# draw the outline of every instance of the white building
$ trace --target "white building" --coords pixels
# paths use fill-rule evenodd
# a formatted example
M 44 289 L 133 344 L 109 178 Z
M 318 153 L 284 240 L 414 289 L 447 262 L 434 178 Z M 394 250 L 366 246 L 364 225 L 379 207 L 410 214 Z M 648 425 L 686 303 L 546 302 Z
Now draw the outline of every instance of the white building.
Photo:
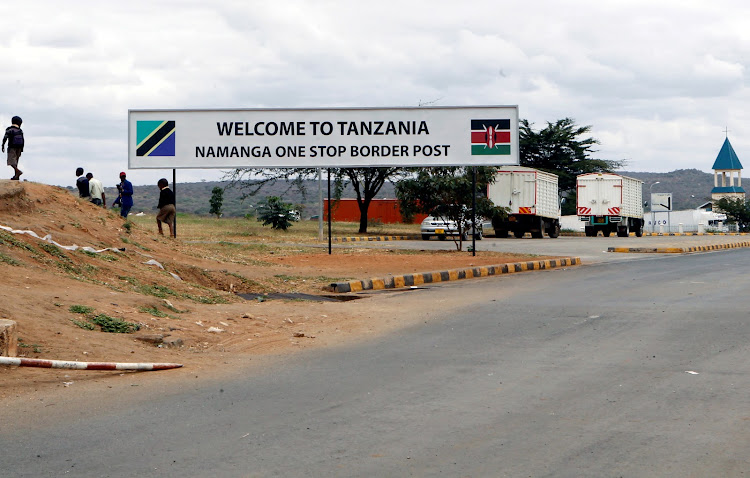
M 726 232 L 726 215 L 704 209 L 706 204 L 693 209 L 665 212 L 654 212 L 653 217 L 653 223 L 651 213 L 644 215 L 645 224 L 643 229 L 647 233 L 654 232 L 659 233 L 698 232 L 702 223 L 704 232 Z M 562 231 L 569 231 L 584 232 L 584 223 L 578 220 L 578 216 L 574 215 L 561 216 L 560 222 Z

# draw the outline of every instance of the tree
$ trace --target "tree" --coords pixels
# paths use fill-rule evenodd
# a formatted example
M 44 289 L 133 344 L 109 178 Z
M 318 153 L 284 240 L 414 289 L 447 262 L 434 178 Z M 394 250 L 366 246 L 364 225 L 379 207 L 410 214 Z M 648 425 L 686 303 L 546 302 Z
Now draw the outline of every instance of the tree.
M 592 148 L 600 142 L 592 137 L 582 138 L 591 131 L 591 126 L 577 126 L 572 118 L 564 118 L 553 123 L 547 122 L 547 126 L 537 132 L 533 130 L 532 125 L 528 120 L 522 119 L 519 128 L 520 164 L 556 174 L 559 178 L 559 186 L 561 193 L 570 200 L 563 204 L 564 209 L 575 209 L 575 199 L 576 177 L 581 174 L 593 172 L 611 172 L 623 166 L 625 161 L 596 159 L 590 156 L 597 151 Z
M 286 231 L 291 226 L 294 219 L 294 208 L 292 204 L 283 202 L 281 198 L 277 196 L 269 196 L 257 206 L 258 216 L 258 221 L 263 223 L 264 226 L 271 225 L 272 229 L 282 230 Z
M 224 189 L 217 186 L 212 189 L 212 195 L 209 201 L 210 207 L 209 213 L 217 216 L 217 218 L 221 217 L 222 213 L 223 199 Z
M 339 168 L 331 169 L 332 176 L 335 185 L 334 196 L 338 200 L 347 184 L 351 185 L 355 192 L 360 215 L 359 233 L 366 233 L 368 225 L 368 212 L 370 204 L 387 181 L 394 182 L 405 174 L 406 168 L 390 167 L 383 167 L 379 168 Z M 290 169 L 269 168 L 265 169 L 236 169 L 226 177 L 231 181 L 230 185 L 236 185 L 246 192 L 242 195 L 243 199 L 256 194 L 267 184 L 272 184 L 280 180 L 288 182 L 290 187 L 296 187 L 305 195 L 305 181 L 315 178 L 318 172 L 318 168 L 296 168 Z
M 471 226 L 470 211 L 473 193 L 472 186 L 472 167 L 437 167 L 433 168 L 421 168 L 416 171 L 416 175 L 400 181 L 396 186 L 396 193 L 402 213 L 407 217 L 417 213 L 431 214 L 444 220 L 453 221 L 457 224 L 458 236 L 454 239 L 458 250 L 462 250 L 463 238 Z M 476 202 L 477 208 L 476 212 L 477 222 L 483 217 L 492 217 L 495 208 L 490 200 L 482 195 L 477 197 Z M 494 179 L 494 168 L 486 167 L 477 167 L 477 191 L 486 190 L 486 185 Z
M 738 227 L 738 232 L 748 232 L 750 229 L 750 204 L 747 200 L 739 198 L 723 198 L 717 201 L 716 206 L 717 209 L 727 215 L 727 218 L 736 223 Z

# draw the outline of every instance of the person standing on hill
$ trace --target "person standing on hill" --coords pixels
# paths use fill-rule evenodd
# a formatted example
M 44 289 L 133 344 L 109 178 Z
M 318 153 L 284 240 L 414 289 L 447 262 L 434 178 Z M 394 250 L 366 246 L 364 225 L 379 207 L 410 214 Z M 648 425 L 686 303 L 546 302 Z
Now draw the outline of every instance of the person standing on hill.
M 89 183 L 89 189 L 92 203 L 98 206 L 104 207 L 106 210 L 106 198 L 104 190 L 101 181 L 93 177 L 93 174 L 90 172 L 85 175 Z
M 176 214 L 175 201 L 175 196 L 173 191 L 169 187 L 169 181 L 165 178 L 161 178 L 157 184 L 160 190 L 159 202 L 156 208 L 159 208 L 159 212 L 156 218 L 159 234 L 163 236 L 162 222 L 167 224 L 170 232 L 170 236 L 174 236 L 174 231 L 173 226 Z
M 12 121 L 12 125 L 6 129 L 2 142 L 2 152 L 5 152 L 5 145 L 8 141 L 7 161 L 7 165 L 12 167 L 14 171 L 14 175 L 10 180 L 19 180 L 22 172 L 18 167 L 19 160 L 24 148 L 24 139 L 23 132 L 20 127 L 22 123 L 22 119 L 18 116 L 13 116 Z
M 129 212 L 133 205 L 133 187 L 130 181 L 126 180 L 126 173 L 121 171 L 120 176 L 120 188 L 118 188 L 120 191 L 120 201 L 121 209 L 120 214 L 123 218 L 127 218 Z
M 85 199 L 90 199 L 91 195 L 90 194 L 89 181 L 84 175 L 84 169 L 79 166 L 76 170 L 76 177 L 77 175 L 76 185 L 79 191 L 79 197 Z
M 113 208 L 117 207 L 121 207 L 122 191 L 122 187 L 121 183 L 117 183 L 116 186 L 118 193 L 117 197 L 111 206 Z

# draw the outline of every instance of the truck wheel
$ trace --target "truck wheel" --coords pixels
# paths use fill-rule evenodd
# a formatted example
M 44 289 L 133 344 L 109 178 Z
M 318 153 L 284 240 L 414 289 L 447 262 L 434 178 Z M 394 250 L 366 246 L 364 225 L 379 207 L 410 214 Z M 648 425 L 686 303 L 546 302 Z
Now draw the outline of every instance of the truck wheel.
M 509 233 L 508 230 L 497 229 L 495 232 L 495 236 L 498 238 L 507 238 Z
M 422 239 L 423 240 L 429 240 L 431 236 L 428 234 L 423 234 L 421 235 Z
M 543 238 L 544 231 L 545 227 L 545 222 L 543 218 L 537 218 L 535 222 L 537 223 L 534 226 L 539 229 L 537 230 L 532 230 L 531 233 L 532 238 L 537 238 L 535 239 Z
M 609 237 L 611 233 L 611 230 L 607 229 L 602 230 L 603 237 Z
M 559 237 L 560 233 L 560 225 L 558 221 L 554 221 L 552 225 L 548 230 L 548 234 L 550 238 L 555 238 Z
M 593 227 L 589 226 L 585 226 L 585 236 L 588 237 L 595 237 L 596 235 L 596 231 Z
M 523 238 L 525 234 L 525 231 L 521 230 L 514 230 L 513 233 L 516 238 Z
M 635 233 L 636 237 L 641 237 L 643 236 L 644 228 L 644 221 L 640 220 L 636 222 L 635 229 Z
M 629 235 L 629 229 L 627 225 L 623 226 L 619 226 L 617 229 L 617 236 L 620 237 L 628 237 Z

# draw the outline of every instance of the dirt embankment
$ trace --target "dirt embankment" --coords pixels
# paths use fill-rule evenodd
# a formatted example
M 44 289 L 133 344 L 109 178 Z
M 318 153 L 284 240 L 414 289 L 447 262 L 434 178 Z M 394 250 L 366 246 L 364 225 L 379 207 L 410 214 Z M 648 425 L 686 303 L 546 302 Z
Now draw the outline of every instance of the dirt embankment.
M 324 250 L 281 248 L 273 250 L 236 247 L 217 255 L 216 249 L 156 235 L 156 227 L 144 229 L 122 219 L 115 211 L 105 210 L 72 196 L 66 189 L 29 182 L 0 180 L 0 226 L 33 232 L 41 238 L 0 230 L 0 317 L 18 322 L 19 355 L 34 358 L 107 362 L 178 362 L 187 365 L 173 377 L 223 364 L 231 357 L 284 353 L 308 347 L 326 346 L 394 327 L 391 320 L 382 320 L 382 310 L 374 311 L 372 299 L 343 302 L 318 302 L 287 300 L 243 300 L 236 293 L 294 292 L 323 295 L 322 286 L 333 280 L 357 279 L 523 260 L 517 256 L 476 256 L 446 252 L 411 254 L 355 249 L 329 256 Z M 18 397 L 45 387 L 61 387 L 73 380 L 115 379 L 119 374 L 95 372 L 0 367 L 0 398 Z M 103 333 L 103 326 L 130 328 L 131 333 Z M 165 338 L 174 341 L 174 347 L 159 342 Z M 68 251 L 70 245 L 86 247 Z

